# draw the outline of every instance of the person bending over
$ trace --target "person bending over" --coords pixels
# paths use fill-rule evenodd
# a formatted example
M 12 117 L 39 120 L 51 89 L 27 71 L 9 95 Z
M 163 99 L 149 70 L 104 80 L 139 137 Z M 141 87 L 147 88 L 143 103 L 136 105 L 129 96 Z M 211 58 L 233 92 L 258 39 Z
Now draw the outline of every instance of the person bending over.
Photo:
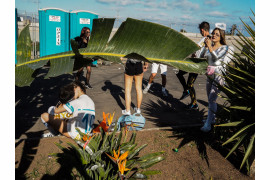
M 131 106 L 131 93 L 133 78 L 135 81 L 135 86 L 137 97 L 137 107 L 134 108 L 135 112 L 137 113 L 141 113 L 141 109 L 140 109 L 142 101 L 142 96 L 143 98 L 142 91 L 142 86 L 143 72 L 145 72 L 146 71 L 148 67 L 148 63 L 147 62 L 143 62 L 139 60 L 128 58 L 122 58 L 122 57 L 119 59 L 124 60 L 128 60 L 126 61 L 125 70 L 125 99 L 126 109 L 124 110 L 122 110 L 122 114 L 125 115 L 131 115 L 131 110 L 130 112 Z
M 190 94 L 191 102 L 190 104 L 186 106 L 186 109 L 190 110 L 193 109 L 198 109 L 197 99 L 196 98 L 196 94 L 194 86 L 194 84 L 198 75 L 197 73 L 189 73 L 188 77 L 187 82 L 185 81 L 184 74 L 188 73 L 187 72 L 180 70 L 179 71 L 176 75 L 182 85 L 184 90 L 180 100 L 182 100 L 189 96 Z M 202 48 L 195 53 L 191 55 L 193 56 L 191 57 L 199 57 L 203 46 L 204 46 L 204 41 L 207 36 L 209 36 L 209 31 L 210 27 L 209 23 L 204 21 L 205 22 L 200 23 L 199 26 L 200 32 L 203 37 L 198 44 L 199 48 L 200 47 Z
M 79 140 L 80 136 L 78 132 L 75 128 L 78 128 L 81 132 L 86 134 L 91 132 L 95 118 L 95 106 L 93 101 L 90 97 L 85 94 L 86 91 L 84 86 L 80 81 L 76 81 L 61 88 L 59 98 L 61 103 L 56 107 L 53 106 L 49 108 L 48 112 L 42 114 L 41 117 L 42 122 L 47 126 L 51 133 L 51 136 L 57 135 L 58 132 L 65 136 L 74 139 Z M 63 117 L 59 115 L 64 112 L 68 113 L 67 117 Z
M 146 87 L 143 91 L 144 94 L 147 94 L 157 73 L 159 66 L 161 71 L 162 85 L 162 95 L 164 96 L 168 96 L 168 93 L 166 91 L 166 87 L 165 89 L 166 83 L 166 79 L 167 69 L 167 65 L 155 63 L 152 63 L 152 66 L 151 75 L 150 75 L 148 83 Z

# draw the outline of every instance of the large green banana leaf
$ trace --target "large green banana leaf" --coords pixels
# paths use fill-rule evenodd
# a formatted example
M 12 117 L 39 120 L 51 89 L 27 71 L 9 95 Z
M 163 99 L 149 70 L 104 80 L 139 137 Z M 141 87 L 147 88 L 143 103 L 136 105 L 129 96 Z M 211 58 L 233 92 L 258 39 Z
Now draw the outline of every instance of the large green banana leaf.
M 30 85 L 34 78 L 32 75 L 35 69 L 40 68 L 50 60 L 50 69 L 45 78 L 52 77 L 67 73 L 71 73 L 74 69 L 78 69 L 75 65 L 77 61 L 80 67 L 90 61 L 86 58 L 98 57 L 113 62 L 121 62 L 119 57 L 127 57 L 152 62 L 157 62 L 169 65 L 188 72 L 204 73 L 207 66 L 206 59 L 186 58 L 200 48 L 196 45 L 193 41 L 176 31 L 167 27 L 157 24 L 129 18 L 124 22 L 121 25 L 110 41 L 109 39 L 114 23 L 115 19 L 104 18 L 106 19 L 95 19 L 93 23 L 93 28 L 90 40 L 87 48 L 81 49 L 78 50 L 77 44 L 72 39 L 71 41 L 72 51 L 55 54 L 32 60 L 26 54 L 30 52 L 27 48 L 31 47 L 29 31 L 29 28 L 25 28 L 19 37 L 17 47 L 18 51 L 23 53 L 17 53 L 18 58 L 18 62 L 16 66 L 16 80 L 15 82 L 17 86 L 25 86 Z

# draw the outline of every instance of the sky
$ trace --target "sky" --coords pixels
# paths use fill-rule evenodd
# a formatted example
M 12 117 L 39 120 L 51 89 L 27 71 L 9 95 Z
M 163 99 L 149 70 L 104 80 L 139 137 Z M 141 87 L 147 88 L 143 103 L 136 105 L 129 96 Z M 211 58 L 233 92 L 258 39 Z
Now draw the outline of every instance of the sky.
M 200 22 L 205 21 L 209 22 L 212 30 L 214 27 L 215 23 L 219 22 L 227 24 L 227 30 L 228 32 L 233 24 L 237 24 L 239 29 L 243 29 L 243 27 L 240 18 L 249 23 L 249 16 L 253 17 L 251 9 L 255 12 L 255 0 L 75 0 L 15 0 L 15 5 L 19 13 L 37 13 L 39 8 L 46 8 L 51 7 L 63 9 L 68 11 L 75 10 L 88 10 L 97 13 L 100 17 L 119 18 L 119 21 L 115 21 L 117 26 L 128 17 L 138 19 L 144 20 L 161 24 L 168 26 L 178 31 L 183 28 L 188 32 L 193 32 L 198 33 L 199 31 L 197 27 Z

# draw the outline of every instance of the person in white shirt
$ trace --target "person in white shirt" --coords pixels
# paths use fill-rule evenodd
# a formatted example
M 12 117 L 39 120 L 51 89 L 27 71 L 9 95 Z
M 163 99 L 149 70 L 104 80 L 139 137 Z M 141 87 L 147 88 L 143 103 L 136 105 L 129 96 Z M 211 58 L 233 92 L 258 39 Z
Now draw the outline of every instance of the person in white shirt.
M 198 75 L 197 73 L 189 73 L 187 81 L 185 80 L 184 76 L 187 72 L 181 70 L 180 69 L 176 75 L 180 82 L 183 87 L 183 93 L 180 99 L 181 100 L 185 99 L 186 97 L 190 96 L 191 100 L 191 102 L 190 104 L 185 106 L 185 109 L 190 110 L 194 109 L 198 109 L 197 99 L 196 98 L 196 94 L 194 86 L 194 84 Z M 199 24 L 199 28 L 200 32 L 203 37 L 198 43 L 198 45 L 201 49 L 192 54 L 192 57 L 196 57 L 199 58 L 201 53 L 201 51 L 205 44 L 204 43 L 206 37 L 209 36 L 210 24 L 207 22 L 203 21 L 203 22 Z
M 78 132 L 75 128 L 77 128 L 83 133 L 87 134 L 92 130 L 93 124 L 95 120 L 95 106 L 93 101 L 90 97 L 85 94 L 85 86 L 78 81 L 76 81 L 63 87 L 60 91 L 60 102 L 63 102 L 59 106 L 55 107 L 53 106 L 49 108 L 48 112 L 42 114 L 41 117 L 42 122 L 47 126 L 49 130 L 52 130 L 60 132 L 63 135 L 70 138 L 78 140 L 81 138 Z M 66 120 L 58 116 L 63 112 L 67 112 L 71 118 L 69 118 Z M 71 98 L 72 98 L 68 103 L 67 101 Z M 52 131 L 52 135 L 56 133 Z
M 149 78 L 148 84 L 147 85 L 143 91 L 144 94 L 147 94 L 149 89 L 150 89 L 151 86 L 154 79 L 157 74 L 158 69 L 160 66 L 160 72 L 162 80 L 162 95 L 164 96 L 168 96 L 168 93 L 166 91 L 166 87 L 165 89 L 166 83 L 167 65 L 156 63 L 152 63 L 152 67 L 151 74 Z

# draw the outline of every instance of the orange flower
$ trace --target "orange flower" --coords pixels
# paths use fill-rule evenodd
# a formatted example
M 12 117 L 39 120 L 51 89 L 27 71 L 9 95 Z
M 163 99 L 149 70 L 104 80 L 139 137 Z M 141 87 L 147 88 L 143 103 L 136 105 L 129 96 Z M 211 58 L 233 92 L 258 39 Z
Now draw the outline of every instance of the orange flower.
M 84 144 L 83 149 L 85 149 L 91 138 L 95 136 L 97 134 L 95 134 L 91 137 L 90 135 L 88 138 L 86 143 Z M 87 138 L 86 134 L 84 137 L 86 136 L 86 138 Z M 86 140 L 85 139 L 85 141 L 86 141 Z
M 106 116 L 107 118 L 109 114 L 106 115 L 104 111 L 103 114 L 103 120 L 94 130 L 93 128 L 93 133 L 101 132 L 100 131 L 99 127 L 100 128 L 101 126 L 104 131 L 105 132 L 107 132 L 109 127 L 106 125 Z
M 106 153 L 105 154 L 116 163 L 122 162 L 121 161 L 126 159 L 128 155 L 129 151 L 127 151 L 124 153 L 119 157 L 120 153 L 120 147 L 117 154 L 116 153 L 114 149 L 113 151 L 114 157 L 111 156 Z
M 124 171 L 127 171 L 131 169 L 126 168 L 126 160 L 127 162 L 126 158 L 125 160 L 119 163 L 118 164 L 119 171 L 121 174 L 122 176 L 124 173 Z
M 82 139 L 83 141 L 87 141 L 88 138 L 87 135 L 84 135 Z
M 111 115 L 110 113 L 110 118 L 108 118 L 108 125 L 110 126 L 112 122 L 115 112 L 114 112 L 112 116 Z

